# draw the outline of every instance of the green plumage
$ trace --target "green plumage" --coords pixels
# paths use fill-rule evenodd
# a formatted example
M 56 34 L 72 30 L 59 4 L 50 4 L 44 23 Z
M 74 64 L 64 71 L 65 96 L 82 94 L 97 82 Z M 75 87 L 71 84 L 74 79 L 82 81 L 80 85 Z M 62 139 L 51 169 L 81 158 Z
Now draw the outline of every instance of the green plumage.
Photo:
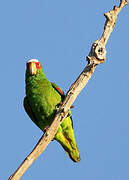
M 24 107 L 27 113 L 34 123 L 43 131 L 49 126 L 53 119 L 56 111 L 56 109 L 62 100 L 63 100 L 64 96 L 59 90 L 59 87 L 49 81 L 48 80 L 45 75 L 42 68 L 38 69 L 35 75 L 31 75 L 28 69 L 26 71 L 26 96 L 24 99 Z M 65 150 L 68 155 L 74 162 L 79 162 L 80 158 L 79 152 L 75 141 L 72 123 L 71 111 L 70 110 L 68 115 L 61 124 L 56 134 L 54 139 L 58 141 L 62 146 Z

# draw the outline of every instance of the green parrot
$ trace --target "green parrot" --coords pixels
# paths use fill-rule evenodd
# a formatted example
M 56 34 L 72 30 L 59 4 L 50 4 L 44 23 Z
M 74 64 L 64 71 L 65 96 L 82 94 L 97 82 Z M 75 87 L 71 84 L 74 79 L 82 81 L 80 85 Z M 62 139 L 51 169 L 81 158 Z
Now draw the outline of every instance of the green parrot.
M 65 96 L 63 92 L 56 84 L 52 83 L 47 79 L 45 74 L 44 74 L 42 66 L 40 62 L 36 59 L 30 59 L 26 64 L 26 96 L 24 99 L 24 107 L 27 113 L 31 119 L 44 133 L 51 123 L 55 115 L 56 109 L 57 109 L 59 104 L 61 103 Z M 59 127 L 59 128 L 54 138 L 54 139 L 60 143 L 66 152 L 69 157 L 75 162 L 81 161 L 80 160 L 80 155 L 76 143 L 73 130 L 72 119 L 71 112 L 69 109 L 69 112 L 67 116 L 63 121 Z

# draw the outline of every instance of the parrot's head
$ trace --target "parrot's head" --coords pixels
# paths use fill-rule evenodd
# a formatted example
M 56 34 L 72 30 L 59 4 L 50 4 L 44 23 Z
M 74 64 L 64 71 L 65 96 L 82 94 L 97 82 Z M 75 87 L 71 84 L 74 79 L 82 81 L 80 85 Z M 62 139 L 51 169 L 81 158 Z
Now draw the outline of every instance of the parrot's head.
M 42 72 L 42 66 L 40 62 L 36 59 L 30 59 L 26 64 L 26 69 L 30 76 L 36 75 L 41 73 L 39 72 Z

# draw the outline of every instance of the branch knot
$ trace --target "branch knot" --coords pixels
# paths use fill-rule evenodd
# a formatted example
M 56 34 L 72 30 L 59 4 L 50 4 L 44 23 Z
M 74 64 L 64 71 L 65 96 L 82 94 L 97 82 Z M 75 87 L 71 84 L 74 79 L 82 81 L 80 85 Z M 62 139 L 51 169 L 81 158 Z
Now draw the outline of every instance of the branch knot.
M 88 62 L 94 62 L 94 64 L 97 64 L 95 65 L 102 63 L 104 63 L 106 58 L 106 51 L 105 47 L 101 41 L 100 40 L 96 40 L 92 45 L 89 55 L 87 57 Z

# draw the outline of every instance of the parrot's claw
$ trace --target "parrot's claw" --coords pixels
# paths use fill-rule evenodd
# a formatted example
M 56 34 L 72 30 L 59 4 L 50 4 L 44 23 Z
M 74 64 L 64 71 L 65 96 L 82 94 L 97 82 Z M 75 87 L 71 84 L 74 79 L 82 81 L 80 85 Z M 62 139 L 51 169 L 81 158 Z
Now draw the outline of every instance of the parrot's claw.
M 63 103 L 64 102 L 60 102 L 58 106 L 57 105 L 56 109 L 58 112 L 59 108 Z M 74 105 L 72 105 L 71 104 L 70 109 L 73 109 L 74 107 Z
M 71 105 L 70 109 L 74 108 L 74 105 Z
M 43 131 L 44 131 L 45 134 L 46 132 L 49 128 L 49 126 L 46 126 Z
M 49 128 L 49 126 L 46 126 L 43 131 L 45 134 L 46 132 Z M 55 139 L 53 138 L 51 141 L 53 141 Z

